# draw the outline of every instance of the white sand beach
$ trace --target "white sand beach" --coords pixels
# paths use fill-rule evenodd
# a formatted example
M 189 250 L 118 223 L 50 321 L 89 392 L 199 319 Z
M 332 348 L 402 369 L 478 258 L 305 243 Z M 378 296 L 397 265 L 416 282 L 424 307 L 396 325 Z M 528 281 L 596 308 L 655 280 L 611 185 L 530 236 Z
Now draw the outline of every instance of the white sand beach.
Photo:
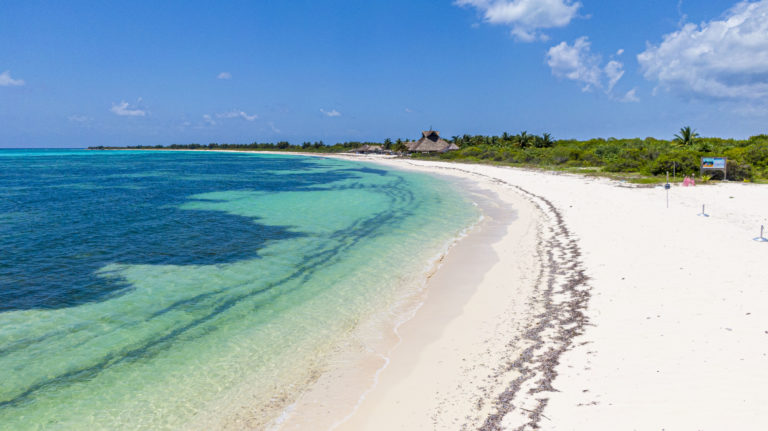
M 276 429 L 400 430 L 429 429 L 665 430 L 763 430 L 768 426 L 768 245 L 757 240 L 761 224 L 768 226 L 768 185 L 724 184 L 670 189 L 668 209 L 663 188 L 639 187 L 604 179 L 491 166 L 363 157 L 355 159 L 469 179 L 496 199 L 497 206 L 484 224 L 450 251 L 439 270 L 427 282 L 427 301 L 412 319 L 398 329 L 399 343 L 356 381 L 357 385 L 337 385 L 323 378 L 294 405 L 293 413 Z M 367 389 L 359 401 L 359 386 Z

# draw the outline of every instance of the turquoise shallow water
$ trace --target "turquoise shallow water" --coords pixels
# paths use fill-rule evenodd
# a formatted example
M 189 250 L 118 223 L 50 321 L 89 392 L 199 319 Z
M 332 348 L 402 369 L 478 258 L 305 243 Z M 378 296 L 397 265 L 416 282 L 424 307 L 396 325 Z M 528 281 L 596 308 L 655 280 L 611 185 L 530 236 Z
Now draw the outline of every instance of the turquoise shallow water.
M 255 416 L 278 396 L 288 398 L 299 390 L 313 370 L 366 317 L 397 302 L 411 287 L 403 283 L 423 271 L 429 259 L 478 217 L 477 210 L 447 182 L 425 175 L 386 170 L 376 166 L 335 160 L 289 156 L 179 152 L 91 152 L 79 150 L 0 150 L 0 269 L 0 423 L 4 429 L 184 429 L 236 394 L 238 402 L 252 403 Z

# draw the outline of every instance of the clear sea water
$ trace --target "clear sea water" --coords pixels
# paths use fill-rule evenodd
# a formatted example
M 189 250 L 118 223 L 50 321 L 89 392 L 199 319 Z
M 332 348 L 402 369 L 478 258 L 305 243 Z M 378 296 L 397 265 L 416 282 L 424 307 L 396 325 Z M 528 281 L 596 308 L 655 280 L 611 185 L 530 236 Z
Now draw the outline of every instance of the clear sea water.
M 252 415 L 267 414 L 266 405 L 296 393 L 311 372 L 359 322 L 410 294 L 428 261 L 480 216 L 470 201 L 444 180 L 421 174 L 387 170 L 375 165 L 309 157 L 203 152 L 115 152 L 75 150 L 0 150 L 0 429 L 184 429 L 230 399 L 252 404 Z

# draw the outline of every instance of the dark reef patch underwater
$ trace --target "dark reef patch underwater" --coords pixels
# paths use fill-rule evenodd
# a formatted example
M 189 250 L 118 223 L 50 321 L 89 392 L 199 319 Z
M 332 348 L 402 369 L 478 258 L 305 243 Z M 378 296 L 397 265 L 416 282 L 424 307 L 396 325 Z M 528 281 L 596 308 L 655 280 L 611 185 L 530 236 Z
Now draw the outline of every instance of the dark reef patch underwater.
M 374 165 L 332 159 L 274 155 L 201 152 L 45 150 L 0 150 L 0 429 L 217 429 L 217 420 L 268 405 L 272 410 L 257 415 L 264 420 L 284 407 L 274 399 L 291 401 L 362 321 L 387 314 L 418 291 L 427 262 L 479 216 L 469 199 L 444 180 L 425 175 L 381 169 Z
M 287 239 L 301 234 L 288 232 L 284 227 L 261 224 L 257 220 L 220 211 L 188 210 L 177 207 L 192 195 L 223 190 L 241 190 L 274 192 L 307 190 L 311 187 L 326 186 L 353 176 L 356 169 L 311 172 L 314 163 L 301 157 L 259 158 L 259 169 L 253 169 L 253 156 L 237 154 L 213 155 L 196 153 L 93 153 L 64 157 L 42 153 L 31 157 L 0 157 L 0 214 L 11 214 L 0 221 L 0 310 L 67 307 L 98 300 L 120 292 L 127 285 L 118 278 L 98 276 L 97 270 L 110 263 L 137 264 L 209 265 L 256 258 L 265 241 Z M 383 174 L 387 172 L 360 167 L 361 172 Z M 279 175 L 281 171 L 291 171 L 290 181 Z

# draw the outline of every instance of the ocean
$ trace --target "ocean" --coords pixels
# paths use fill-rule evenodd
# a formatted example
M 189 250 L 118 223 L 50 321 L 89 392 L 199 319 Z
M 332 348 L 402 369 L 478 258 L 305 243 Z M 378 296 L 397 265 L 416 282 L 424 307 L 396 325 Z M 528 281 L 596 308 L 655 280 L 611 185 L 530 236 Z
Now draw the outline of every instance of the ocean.
M 418 295 L 430 262 L 481 216 L 469 197 L 447 180 L 423 174 L 386 169 L 373 164 L 301 156 L 208 152 L 45 150 L 0 150 L 0 423 L 3 429 L 187 429 L 213 415 L 246 411 L 265 420 L 291 402 L 360 324 Z M 384 313 L 393 322 L 402 316 Z

